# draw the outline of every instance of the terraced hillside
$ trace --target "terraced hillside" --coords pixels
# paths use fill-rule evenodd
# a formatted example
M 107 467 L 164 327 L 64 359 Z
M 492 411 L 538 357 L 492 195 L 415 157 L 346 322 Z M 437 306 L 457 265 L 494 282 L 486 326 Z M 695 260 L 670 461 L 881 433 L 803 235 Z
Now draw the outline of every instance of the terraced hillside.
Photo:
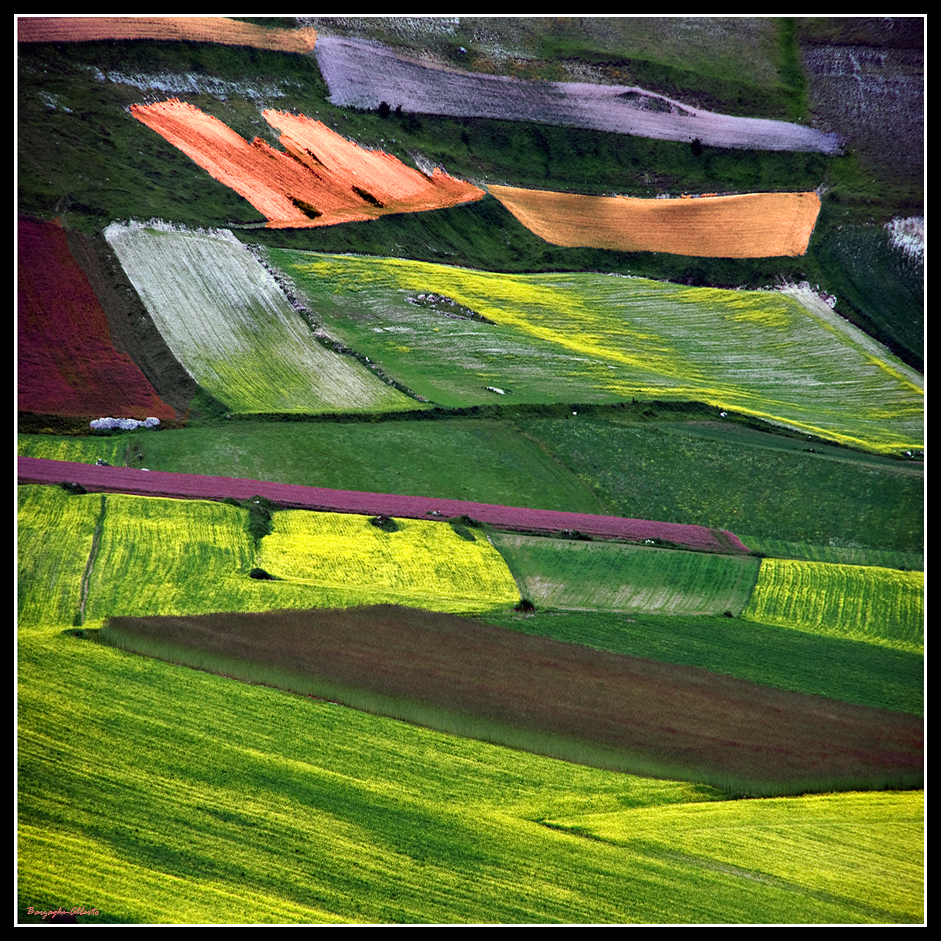
M 17 924 L 916 924 L 924 921 L 924 195 L 914 151 L 923 146 L 923 17 L 833 18 L 382 16 L 375 17 L 17 16 L 18 169 L 17 492 Z

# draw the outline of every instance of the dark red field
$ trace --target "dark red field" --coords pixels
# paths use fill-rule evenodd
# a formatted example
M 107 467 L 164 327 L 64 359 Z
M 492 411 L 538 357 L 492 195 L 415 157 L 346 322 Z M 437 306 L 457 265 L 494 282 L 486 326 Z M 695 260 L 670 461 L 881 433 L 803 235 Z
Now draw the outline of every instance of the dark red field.
M 71 254 L 64 230 L 55 224 L 20 220 L 18 227 L 18 286 L 17 377 L 18 411 L 93 418 L 112 417 L 175 419 L 175 410 L 161 400 L 145 376 L 128 355 L 115 350 L 105 314 L 85 274 Z
M 511 507 L 454 500 L 326 489 L 254 480 L 161 472 L 18 457 L 18 478 L 21 483 L 79 483 L 91 492 L 114 492 L 193 499 L 223 499 L 231 497 L 241 500 L 262 496 L 284 507 L 366 515 L 380 515 L 418 519 L 452 518 L 466 515 L 501 529 L 538 533 L 578 532 L 587 535 L 642 543 L 648 539 L 689 549 L 714 552 L 745 553 L 750 551 L 734 534 L 701 526 L 577 513 Z
M 914 782 L 923 770 L 923 723 L 919 717 L 857 706 L 758 685 L 707 671 L 606 652 L 521 633 L 466 618 L 394 606 L 376 606 L 343 611 L 321 610 L 218 614 L 184 617 L 111 618 L 101 637 L 133 651 L 136 639 L 150 642 L 149 653 L 189 662 L 180 649 L 238 662 L 238 679 L 264 679 L 259 666 L 286 671 L 284 687 L 362 705 L 353 692 L 374 695 L 376 711 L 446 728 L 454 716 L 483 723 L 476 734 L 505 734 L 507 730 L 534 734 L 533 751 L 553 740 L 594 749 L 594 761 L 627 771 L 671 770 L 679 776 L 695 775 L 699 780 L 748 782 L 762 791 L 775 787 Z M 303 683 L 306 678 L 328 684 L 326 688 Z

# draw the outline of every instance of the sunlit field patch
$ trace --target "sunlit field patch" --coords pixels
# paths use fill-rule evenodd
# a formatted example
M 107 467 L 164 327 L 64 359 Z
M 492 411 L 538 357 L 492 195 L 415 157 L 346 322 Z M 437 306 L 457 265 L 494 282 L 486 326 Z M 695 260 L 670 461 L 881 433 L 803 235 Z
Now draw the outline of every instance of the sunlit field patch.
M 253 47 L 299 53 L 308 53 L 313 49 L 317 33 L 312 29 L 270 29 L 224 17 L 184 16 L 23 17 L 18 20 L 17 40 L 21 42 L 61 42 L 152 39 L 166 41 L 209 42 Z
M 414 403 L 349 357 L 344 357 L 319 345 L 311 329 L 292 308 L 271 275 L 229 232 L 205 233 L 112 225 L 105 234 L 171 350 L 195 380 L 234 413 L 285 413 L 410 408 Z
M 924 573 L 881 568 L 779 559 L 763 559 L 757 585 L 743 616 L 751 620 L 822 633 L 918 652 L 922 652 L 924 645 Z
M 755 258 L 805 255 L 821 205 L 817 193 L 762 193 L 682 199 L 641 199 L 625 197 L 600 197 L 490 185 L 488 189 L 525 226 L 550 243 L 570 247 L 588 247 L 632 252 L 645 251 L 700 257 L 729 258 Z
M 510 275 L 387 258 L 343 257 L 292 251 L 271 251 L 273 262 L 294 277 L 330 330 L 375 361 L 407 386 L 441 404 L 473 404 L 498 400 L 590 402 L 657 397 L 699 401 L 745 413 L 844 444 L 881 451 L 902 451 L 923 440 L 923 392 L 915 378 L 886 352 L 880 359 L 869 340 L 848 325 L 843 328 L 781 292 L 697 288 L 640 279 L 587 274 Z M 408 300 L 429 292 L 443 295 L 494 323 L 452 318 L 424 310 Z
M 302 511 L 280 511 L 274 517 L 274 531 L 262 540 L 258 564 L 274 576 L 298 583 L 339 588 L 360 592 L 365 604 L 372 598 L 399 596 L 403 601 L 421 599 L 444 610 L 478 610 L 515 604 L 519 599 L 519 591 L 503 559 L 480 532 L 465 530 L 470 538 L 462 538 L 446 523 L 404 519 L 394 520 L 394 531 L 387 531 L 363 516 Z
M 918 920 L 923 911 L 924 845 L 924 795 L 922 791 L 877 794 L 849 793 L 726 803 L 720 806 L 689 805 L 651 808 L 640 811 L 560 816 L 553 824 L 627 848 L 656 846 L 669 857 L 724 871 L 735 878 L 757 880 L 769 887 L 800 887 L 821 899 L 857 899 L 853 921 L 889 920 L 904 923 Z

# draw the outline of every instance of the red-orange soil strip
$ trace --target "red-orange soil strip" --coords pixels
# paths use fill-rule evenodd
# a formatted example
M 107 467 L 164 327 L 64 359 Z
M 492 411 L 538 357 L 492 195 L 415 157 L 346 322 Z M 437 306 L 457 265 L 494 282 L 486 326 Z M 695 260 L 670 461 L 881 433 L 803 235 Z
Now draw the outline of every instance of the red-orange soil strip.
M 570 247 L 587 247 L 636 252 L 658 252 L 697 257 L 749 258 L 802 255 L 806 252 L 820 209 L 820 197 L 814 192 L 792 193 L 766 193 L 674 199 L 645 199 L 625 197 L 597 197 L 492 185 L 488 189 L 524 225 L 549 243 Z
M 231 45 L 237 45 L 306 54 L 313 50 L 316 40 L 316 31 L 310 28 L 292 29 L 269 29 L 223 17 L 203 16 L 166 16 L 24 17 L 18 20 L 18 42 L 88 41 L 149 39 L 154 40 L 208 42 Z
M 372 219 L 388 213 L 424 211 L 481 199 L 484 191 L 437 171 L 429 176 L 380 151 L 368 151 L 341 137 L 319 121 L 272 110 L 263 112 L 267 122 L 283 131 L 281 140 L 288 153 L 279 152 L 257 137 L 251 144 L 216 119 L 185 102 L 174 100 L 130 108 L 133 115 L 190 157 L 216 179 L 238 192 L 266 217 L 270 228 L 312 227 Z

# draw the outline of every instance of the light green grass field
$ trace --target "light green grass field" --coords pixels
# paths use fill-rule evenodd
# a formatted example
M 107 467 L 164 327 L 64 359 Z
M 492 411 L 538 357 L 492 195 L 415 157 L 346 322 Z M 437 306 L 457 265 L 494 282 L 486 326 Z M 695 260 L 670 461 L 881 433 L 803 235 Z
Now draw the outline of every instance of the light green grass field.
M 922 832 L 918 794 L 835 796 L 826 815 L 802 813 L 807 800 L 722 802 L 720 791 L 609 773 L 423 730 L 410 725 L 124 653 L 79 639 L 59 627 L 43 626 L 19 635 L 19 912 L 83 906 L 101 913 L 87 921 L 145 923 L 825 923 L 918 922 L 922 917 Z M 790 858 L 813 859 L 813 869 L 797 876 L 771 857 L 784 839 Z M 892 874 L 874 891 L 868 876 L 879 871 Z
M 635 397 L 693 400 L 759 417 L 844 444 L 888 453 L 920 448 L 923 437 L 923 387 L 917 374 L 890 356 L 874 353 L 873 343 L 826 308 L 809 309 L 792 296 L 775 292 L 693 288 L 642 279 L 587 274 L 511 275 L 387 258 L 369 258 L 271 250 L 272 262 L 294 280 L 327 330 L 383 366 L 385 371 L 421 395 L 440 404 L 471 404 L 515 397 L 522 401 L 618 401 Z M 427 291 L 446 296 L 494 323 L 451 318 L 408 302 Z

